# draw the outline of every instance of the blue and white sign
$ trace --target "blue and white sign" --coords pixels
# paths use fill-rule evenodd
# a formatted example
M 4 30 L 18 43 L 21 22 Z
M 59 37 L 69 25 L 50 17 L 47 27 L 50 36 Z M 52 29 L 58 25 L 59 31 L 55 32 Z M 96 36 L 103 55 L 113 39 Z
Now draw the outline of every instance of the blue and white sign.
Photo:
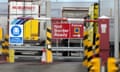
M 9 32 L 9 37 L 10 35 L 9 40 L 10 45 L 11 44 L 15 44 L 18 45 L 19 43 L 19 45 L 23 44 L 23 25 L 18 25 L 14 24 L 16 25 L 10 25 Z

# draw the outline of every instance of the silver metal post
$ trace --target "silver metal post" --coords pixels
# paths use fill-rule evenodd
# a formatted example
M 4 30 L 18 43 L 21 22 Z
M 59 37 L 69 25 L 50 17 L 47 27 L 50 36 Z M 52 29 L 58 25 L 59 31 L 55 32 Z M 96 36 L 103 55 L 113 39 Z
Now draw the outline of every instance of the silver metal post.
M 105 72 L 105 66 L 101 66 L 101 72 Z
M 57 43 L 59 43 L 58 38 L 56 43 L 57 49 L 59 48 L 59 44 Z M 59 54 L 58 53 L 58 49 L 56 52 L 57 57 Z
M 50 1 L 52 0 L 46 0 L 46 17 L 51 17 L 51 2 Z M 48 20 L 47 22 L 47 26 L 51 26 L 51 21 Z
M 115 32 L 115 43 L 114 41 L 115 45 L 114 43 L 115 47 L 114 49 L 115 53 L 114 51 L 115 55 L 114 53 L 115 58 L 119 59 L 117 58 L 119 58 L 119 27 L 118 23 L 119 19 L 118 21 L 119 15 L 119 0 L 114 0 L 114 15 L 115 25 L 115 29 L 114 27 L 115 31 L 114 34 Z

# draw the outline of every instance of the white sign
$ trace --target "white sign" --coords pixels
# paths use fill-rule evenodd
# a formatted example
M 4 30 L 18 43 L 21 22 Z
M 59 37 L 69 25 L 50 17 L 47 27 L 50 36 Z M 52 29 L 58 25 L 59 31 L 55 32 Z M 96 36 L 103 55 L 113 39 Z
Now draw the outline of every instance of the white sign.
M 34 5 L 30 2 L 25 2 L 25 5 L 24 2 L 10 2 L 10 14 L 39 14 L 39 6 L 38 5 Z
M 20 45 L 23 44 L 23 25 L 19 25 L 13 24 L 15 25 L 10 25 L 9 28 L 9 43 L 12 44 Z
M 106 33 L 107 25 L 105 24 L 101 24 L 101 28 L 102 32 L 101 30 L 102 33 Z

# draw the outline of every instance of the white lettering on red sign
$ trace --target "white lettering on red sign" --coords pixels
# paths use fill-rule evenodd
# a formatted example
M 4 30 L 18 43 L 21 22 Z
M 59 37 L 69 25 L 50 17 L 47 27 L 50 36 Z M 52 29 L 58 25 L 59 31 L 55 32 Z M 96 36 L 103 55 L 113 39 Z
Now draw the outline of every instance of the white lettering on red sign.
M 34 6 L 12 6 L 12 9 L 16 9 L 23 10 L 33 10 L 31 11 L 35 10 L 35 7 Z
M 53 25 L 54 31 L 53 37 L 54 35 L 54 37 L 63 38 L 68 38 L 69 36 L 68 37 L 69 28 L 68 30 L 69 25 L 67 24 L 68 25 L 58 24 L 59 25 L 55 24 Z
M 64 33 L 65 34 L 61 34 L 55 33 L 54 36 L 65 37 L 69 36 L 68 35 Z
M 54 25 L 54 28 L 62 28 L 62 25 Z
M 61 25 L 54 25 L 54 32 L 55 32 L 54 36 L 62 36 L 67 37 L 66 31 L 67 33 L 68 31 L 68 29 L 60 29 L 64 27 Z M 61 33 L 62 33 L 62 34 L 61 35 Z
M 81 27 L 83 25 L 76 24 L 72 24 L 72 26 L 77 27 Z

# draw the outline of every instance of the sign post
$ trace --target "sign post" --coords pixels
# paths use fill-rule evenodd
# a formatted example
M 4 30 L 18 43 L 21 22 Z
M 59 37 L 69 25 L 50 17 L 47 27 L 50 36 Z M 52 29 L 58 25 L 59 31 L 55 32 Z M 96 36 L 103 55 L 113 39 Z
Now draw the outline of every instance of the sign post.
M 98 28 L 99 26 L 100 40 L 100 56 L 102 60 L 102 65 L 105 65 L 107 62 L 107 58 L 108 60 L 110 50 L 109 45 L 109 18 L 105 16 L 101 16 L 103 17 L 99 17 L 98 21 L 100 22 L 98 22 L 99 24 Z
M 115 24 L 115 28 L 114 26 L 115 32 L 114 33 L 115 37 L 114 46 L 115 44 L 114 51 L 115 51 L 114 54 L 115 52 L 114 56 L 117 60 L 119 57 L 119 0 L 114 0 L 114 10 L 115 12 L 114 13 L 115 17 L 114 15 Z

